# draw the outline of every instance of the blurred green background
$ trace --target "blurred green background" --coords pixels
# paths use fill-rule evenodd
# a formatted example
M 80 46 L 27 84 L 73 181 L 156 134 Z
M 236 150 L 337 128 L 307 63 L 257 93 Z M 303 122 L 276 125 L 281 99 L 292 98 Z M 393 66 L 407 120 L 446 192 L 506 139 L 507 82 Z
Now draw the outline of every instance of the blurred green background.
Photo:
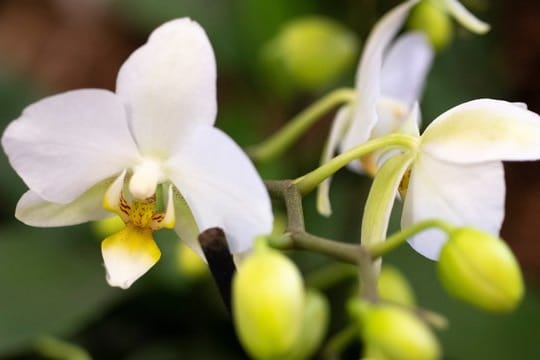
M 215 50 L 218 68 L 218 125 L 244 147 L 259 142 L 324 93 L 339 86 L 351 86 L 362 43 L 377 18 L 397 2 L 368 0 L 260 0 L 0 0 L 0 130 L 17 117 L 25 106 L 44 96 L 72 89 L 94 87 L 114 89 L 116 72 L 127 56 L 144 42 L 151 30 L 168 19 L 189 16 L 204 26 Z M 196 274 L 189 264 L 178 259 L 178 239 L 170 232 L 158 233 L 158 242 L 164 258 L 127 292 L 107 287 L 99 247 L 101 239 L 89 224 L 59 229 L 37 229 L 22 225 L 13 218 L 15 204 L 26 188 L 1 154 L 0 159 L 0 352 L 1 359 L 86 359 L 88 354 L 95 359 L 246 359 L 235 337 L 234 331 L 210 277 L 204 272 Z M 507 164 L 507 216 L 502 234 L 518 255 L 528 281 L 528 294 L 516 313 L 495 316 L 482 313 L 447 297 L 437 283 L 434 264 L 404 247 L 386 260 L 401 269 L 414 285 L 420 305 L 448 315 L 451 327 L 439 333 L 447 359 L 534 359 L 540 358 L 540 290 L 540 241 L 540 167 L 539 163 Z M 463 2 L 493 27 L 487 36 L 478 36 L 454 25 L 454 39 L 447 48 L 438 53 L 427 84 L 422 106 L 425 123 L 453 105 L 475 98 L 490 97 L 527 102 L 531 111 L 540 111 L 540 40 L 539 5 L 525 1 L 502 1 L 472 0 Z M 305 16 L 321 15 L 340 23 L 357 42 L 351 63 L 329 81 L 319 86 L 300 86 L 267 59 L 269 43 L 287 22 Z M 331 194 L 335 214 L 328 220 L 316 214 L 313 195 L 305 199 L 307 229 L 312 233 L 352 242 L 358 239 L 360 219 L 370 180 L 342 170 L 335 178 Z M 281 158 L 259 168 L 265 179 L 279 179 L 296 177 L 316 167 L 332 115 L 328 115 Z M 354 282 L 339 284 L 325 290 L 334 310 L 329 336 L 345 326 L 344 301 Z M 293 256 L 306 275 L 332 261 L 320 256 L 295 252 Z M 346 350 L 343 359 L 358 359 L 357 345 Z M 391 229 L 397 229 L 397 215 Z M 83 351 L 62 341 L 82 347 Z

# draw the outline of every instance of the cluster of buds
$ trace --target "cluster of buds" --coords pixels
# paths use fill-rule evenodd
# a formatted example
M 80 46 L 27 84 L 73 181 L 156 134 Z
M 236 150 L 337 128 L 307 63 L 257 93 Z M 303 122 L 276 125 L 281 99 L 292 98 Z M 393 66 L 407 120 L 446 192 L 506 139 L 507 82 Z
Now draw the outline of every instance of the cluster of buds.
M 233 314 L 238 335 L 244 347 L 254 359 L 287 359 L 296 360 L 309 359 L 312 354 L 319 346 L 326 333 L 329 309 L 326 299 L 318 292 L 311 290 L 305 290 L 301 274 L 293 262 L 280 252 L 268 248 L 262 243 L 240 266 L 233 282 Z

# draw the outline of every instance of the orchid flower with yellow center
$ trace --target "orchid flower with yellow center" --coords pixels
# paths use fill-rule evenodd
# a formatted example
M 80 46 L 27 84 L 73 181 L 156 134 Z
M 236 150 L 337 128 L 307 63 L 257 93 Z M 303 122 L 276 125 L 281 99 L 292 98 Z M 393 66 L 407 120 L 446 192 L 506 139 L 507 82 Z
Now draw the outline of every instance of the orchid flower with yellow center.
M 263 183 L 249 159 L 229 137 L 213 126 L 216 115 L 216 66 L 212 48 L 203 29 L 190 19 L 184 18 L 171 21 L 157 28 L 150 36 L 148 42 L 133 53 L 122 66 L 118 74 L 116 92 L 97 89 L 81 89 L 49 97 L 27 107 L 19 118 L 8 126 L 2 137 L 2 145 L 11 164 L 30 189 L 17 204 L 16 217 L 24 223 L 34 226 L 63 226 L 101 219 L 117 213 L 127 226 L 102 242 L 102 251 L 109 285 L 127 288 L 158 261 L 160 252 L 152 237 L 153 232 L 161 228 L 174 228 L 180 238 L 202 256 L 197 240 L 198 231 L 217 226 L 225 230 L 232 253 L 248 252 L 256 235 L 270 233 L 272 226 L 271 204 Z M 159 210 L 162 197 L 167 199 L 164 211 Z
M 385 240 L 391 213 L 398 191 L 402 193 L 403 203 L 401 225 L 404 230 L 424 220 L 439 219 L 457 226 L 471 226 L 495 235 L 499 233 L 504 216 L 505 185 L 502 161 L 523 161 L 540 159 L 540 116 L 520 104 L 490 99 L 478 99 L 456 106 L 437 117 L 420 136 L 417 125 L 419 114 L 417 105 L 406 123 L 407 133 L 387 135 L 388 143 L 399 144 L 400 149 L 387 157 L 376 174 L 365 208 L 362 223 L 361 241 L 369 246 Z M 436 261 L 448 235 L 438 229 L 428 229 L 409 238 L 410 245 L 419 253 Z
M 343 152 L 370 139 L 380 137 L 398 131 L 409 117 L 415 103 L 420 96 L 426 76 L 433 60 L 433 51 L 425 36 L 418 32 L 410 32 L 402 35 L 392 42 L 407 16 L 411 8 L 417 1 L 411 0 L 394 8 L 377 23 L 369 36 L 356 74 L 356 99 L 354 103 L 340 108 L 334 120 L 321 162 L 325 163 L 331 159 L 338 147 Z M 359 172 L 366 172 L 371 175 L 376 174 L 380 152 L 363 157 L 360 162 L 349 163 L 349 169 Z M 318 189 L 317 207 L 320 213 L 326 216 L 332 214 L 328 196 L 331 179 L 327 179 Z

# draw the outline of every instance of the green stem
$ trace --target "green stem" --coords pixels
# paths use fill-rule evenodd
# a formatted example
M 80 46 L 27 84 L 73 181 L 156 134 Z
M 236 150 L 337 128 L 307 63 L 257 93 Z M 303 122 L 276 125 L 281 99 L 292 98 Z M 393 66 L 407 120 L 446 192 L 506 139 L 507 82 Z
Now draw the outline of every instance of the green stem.
M 302 231 L 298 232 L 291 232 L 279 237 L 270 237 L 269 243 L 272 247 L 284 250 L 289 250 L 293 249 L 298 250 L 307 250 L 316 252 L 352 264 L 358 264 L 358 254 L 361 246 L 357 245 L 339 242 L 316 236 Z
M 326 360 L 336 360 L 340 358 L 339 356 L 351 341 L 356 337 L 358 333 L 357 326 L 351 324 L 344 329 L 333 335 L 326 345 L 323 351 L 322 358 Z
M 296 187 L 291 180 L 271 180 L 265 181 L 265 185 L 269 193 L 273 196 L 283 199 L 286 207 L 287 215 L 287 232 L 300 232 L 305 230 L 304 222 L 304 218 L 301 195 Z
M 305 232 L 304 217 L 302 202 L 302 197 L 296 186 L 290 186 L 285 189 L 283 194 L 284 196 L 287 213 L 287 231 L 300 232 Z
M 378 268 L 373 261 L 369 252 L 366 247 L 360 246 L 357 255 L 357 260 L 359 279 L 359 296 L 373 303 L 378 302 Z
M 410 237 L 420 232 L 430 228 L 437 228 L 449 234 L 454 228 L 453 226 L 439 219 L 429 219 L 417 223 L 408 228 L 401 231 L 389 237 L 384 241 L 368 246 L 368 249 L 373 259 L 383 256 L 401 245 Z
M 292 119 L 280 130 L 269 138 L 258 145 L 248 148 L 247 152 L 254 161 L 261 162 L 268 161 L 278 156 L 282 153 L 295 141 L 303 134 L 319 119 L 326 113 L 338 105 L 354 101 L 356 94 L 354 89 L 350 88 L 342 88 L 334 91 L 319 100 L 297 115 Z
M 394 133 L 383 137 L 370 140 L 362 144 L 352 148 L 329 161 L 318 168 L 301 177 L 294 180 L 293 183 L 298 189 L 302 195 L 309 193 L 327 178 L 348 164 L 352 161 L 381 148 L 385 148 L 389 149 L 396 148 L 412 149 L 416 147 L 418 139 L 412 136 L 403 134 Z

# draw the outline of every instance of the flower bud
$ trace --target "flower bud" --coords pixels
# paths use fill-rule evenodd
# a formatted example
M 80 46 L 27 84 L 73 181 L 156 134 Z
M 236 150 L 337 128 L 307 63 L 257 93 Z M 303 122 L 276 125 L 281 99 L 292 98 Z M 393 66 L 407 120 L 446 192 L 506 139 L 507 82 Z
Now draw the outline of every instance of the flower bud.
M 233 281 L 233 313 L 236 329 L 242 344 L 251 356 L 257 359 L 281 359 L 292 347 L 299 335 L 304 314 L 304 292 L 302 278 L 294 263 L 280 252 L 266 248 L 260 247 L 242 262 Z
M 520 268 L 510 249 L 502 240 L 487 233 L 470 227 L 464 227 L 453 231 L 441 251 L 438 264 L 438 274 L 443 285 L 450 294 L 464 301 L 489 311 L 504 312 L 513 310 L 521 300 L 524 290 Z
M 185 275 L 190 279 L 197 279 L 202 277 L 208 274 L 208 267 L 202 258 L 184 243 L 185 242 L 178 241 L 176 245 L 176 261 L 177 268 L 181 273 Z
M 105 238 L 118 232 L 124 228 L 125 224 L 119 216 L 114 216 L 109 218 L 104 219 L 93 222 L 91 226 L 92 227 L 92 231 L 96 234 L 99 239 Z
M 451 20 L 446 11 L 435 4 L 431 1 L 425 0 L 419 3 L 412 11 L 408 23 L 408 29 L 423 31 L 427 36 L 435 49 L 438 51 L 442 50 L 448 46 L 453 36 L 453 28 Z
M 430 360 L 440 358 L 440 347 L 436 338 L 427 325 L 406 309 L 392 305 L 371 305 L 358 302 L 350 304 L 350 309 L 359 318 L 360 326 L 360 332 L 364 340 L 366 351 L 365 357 L 372 359 L 399 360 Z
M 289 79 L 298 87 L 308 90 L 317 90 L 333 81 L 346 70 L 354 64 L 358 50 L 358 42 L 354 34 L 340 24 L 330 19 L 319 16 L 312 16 L 294 20 L 284 26 L 276 38 L 268 44 L 263 51 L 266 60 L 271 59 L 279 63 Z
M 389 265 L 383 265 L 379 278 L 378 285 L 378 291 L 380 299 L 406 306 L 415 306 L 415 300 L 414 293 L 409 283 L 399 270 Z
M 289 353 L 287 354 L 286 359 L 291 360 L 297 360 L 310 359 L 313 354 L 318 348 L 326 333 L 329 319 L 329 304 L 322 294 L 314 290 L 308 290 L 306 293 L 303 318 L 300 334 Z

